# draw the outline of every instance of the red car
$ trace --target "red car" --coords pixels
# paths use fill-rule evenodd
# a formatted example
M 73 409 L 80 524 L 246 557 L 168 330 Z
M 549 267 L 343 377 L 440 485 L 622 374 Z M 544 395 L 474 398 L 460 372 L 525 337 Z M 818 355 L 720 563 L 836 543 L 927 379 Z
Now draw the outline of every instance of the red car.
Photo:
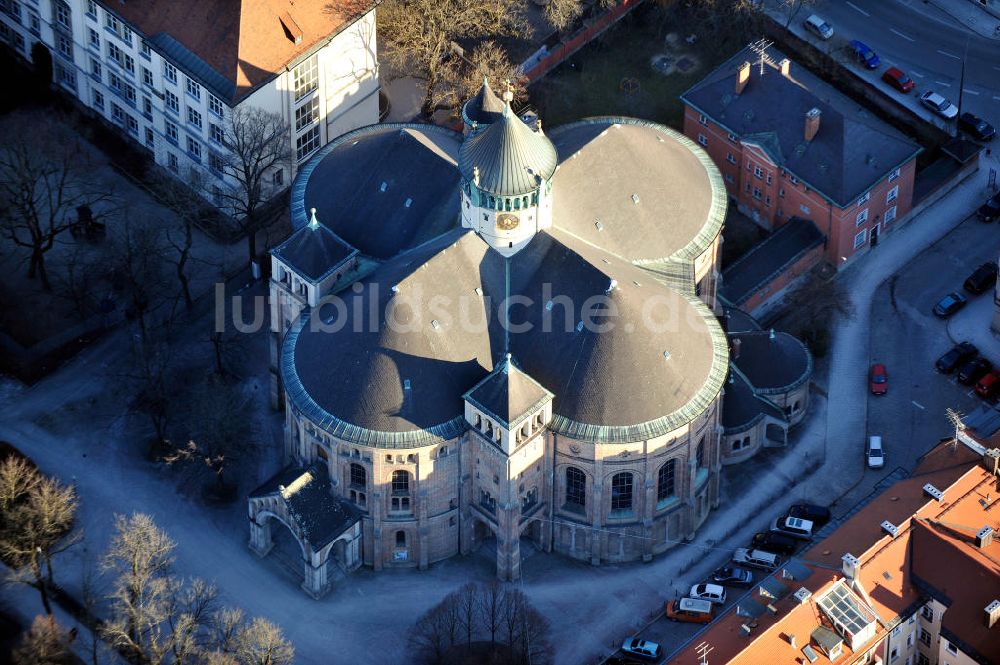
M 914 89 L 915 85 L 912 79 L 900 69 L 896 67 L 891 67 L 882 74 L 882 80 L 886 82 L 891 86 L 904 94 L 908 93 Z
M 994 399 L 1000 389 L 1000 370 L 994 370 L 982 377 L 977 383 L 975 387 L 976 393 L 987 399 Z
M 873 395 L 886 395 L 888 384 L 888 379 L 886 367 L 882 363 L 877 363 L 872 365 L 870 372 L 870 390 Z

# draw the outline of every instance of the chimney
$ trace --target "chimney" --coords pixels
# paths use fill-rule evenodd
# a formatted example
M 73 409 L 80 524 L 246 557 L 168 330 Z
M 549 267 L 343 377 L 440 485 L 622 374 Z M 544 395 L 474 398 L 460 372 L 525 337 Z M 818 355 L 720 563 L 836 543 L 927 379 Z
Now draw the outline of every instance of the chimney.
M 303 32 L 290 13 L 286 11 L 279 18 L 287 37 L 296 45 L 300 44 L 303 38 Z
M 1000 448 L 992 448 L 987 450 L 983 454 L 983 465 L 990 474 L 997 475 L 1000 470 Z
M 745 61 L 739 68 L 738 73 L 735 90 L 735 94 L 740 95 L 743 91 L 749 81 L 751 68 L 751 64 L 749 61 Z
M 780 71 L 783 76 L 788 77 L 790 76 L 790 69 L 791 61 L 785 57 L 780 63 Z
M 819 109 L 814 107 L 807 112 L 805 118 L 804 140 L 808 142 L 814 139 L 820 127 L 821 113 Z
M 732 360 L 738 360 L 740 356 L 741 339 L 735 338 L 732 343 Z
M 787 637 L 788 641 L 790 645 L 793 649 L 797 648 L 796 637 L 794 634 L 788 634 Z
M 986 549 L 992 544 L 994 535 L 993 529 L 989 525 L 985 526 L 976 533 L 976 546 L 980 549 Z
M 859 571 L 860 566 L 860 562 L 856 557 L 849 553 L 847 553 L 842 556 L 842 566 L 845 577 L 850 580 L 855 579 Z
M 1000 619 L 1000 600 L 993 600 L 984 608 L 985 614 L 984 618 L 987 628 L 993 628 Z

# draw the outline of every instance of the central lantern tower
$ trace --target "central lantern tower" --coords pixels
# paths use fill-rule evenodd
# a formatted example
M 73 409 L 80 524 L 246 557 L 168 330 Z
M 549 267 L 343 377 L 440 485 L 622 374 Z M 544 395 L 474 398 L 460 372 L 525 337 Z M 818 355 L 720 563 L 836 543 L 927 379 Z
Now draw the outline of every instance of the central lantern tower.
M 542 133 L 540 122 L 532 129 L 513 112 L 510 105 L 514 95 L 509 88 L 503 95 L 503 107 L 500 113 L 483 113 L 472 119 L 471 130 L 460 149 L 459 168 L 462 178 L 462 227 L 474 229 L 481 238 L 504 256 L 511 256 L 525 246 L 538 231 L 552 226 L 552 180 L 557 164 L 557 151 L 551 141 Z

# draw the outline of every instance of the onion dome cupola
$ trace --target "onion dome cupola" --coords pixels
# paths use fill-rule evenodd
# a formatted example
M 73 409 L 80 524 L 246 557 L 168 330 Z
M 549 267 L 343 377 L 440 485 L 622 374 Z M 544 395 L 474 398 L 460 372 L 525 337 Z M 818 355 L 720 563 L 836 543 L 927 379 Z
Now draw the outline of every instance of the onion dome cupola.
M 462 117 L 464 125 L 464 134 L 467 135 L 475 129 L 485 127 L 499 119 L 503 113 L 504 103 L 494 92 L 488 83 L 488 79 L 484 75 L 483 85 L 475 96 L 466 101 L 462 108 Z
M 541 131 L 540 122 L 536 131 L 531 129 L 510 109 L 513 93 L 508 89 L 504 94 L 503 110 L 498 119 L 487 127 L 468 135 L 460 148 L 458 165 L 462 180 L 462 222 L 464 227 L 474 229 L 480 237 L 503 255 L 511 256 L 528 243 L 538 231 L 552 226 L 552 180 L 558 161 L 556 147 Z

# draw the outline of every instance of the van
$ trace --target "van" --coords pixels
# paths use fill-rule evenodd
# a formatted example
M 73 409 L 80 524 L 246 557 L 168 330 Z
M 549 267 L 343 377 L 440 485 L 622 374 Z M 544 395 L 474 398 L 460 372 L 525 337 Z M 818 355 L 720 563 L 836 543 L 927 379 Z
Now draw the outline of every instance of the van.
M 680 622 L 709 623 L 713 617 L 713 610 L 712 603 L 706 600 L 701 600 L 689 598 L 683 598 L 667 602 L 665 608 L 665 616 L 669 619 Z
M 769 528 L 773 532 L 779 533 L 803 540 L 809 540 L 813 534 L 813 523 L 807 519 L 786 516 L 773 519 Z
M 745 548 L 737 548 L 734 553 L 732 559 L 735 563 L 765 570 L 773 570 L 777 568 L 779 564 L 779 558 L 776 554 L 759 550 L 749 550 Z

